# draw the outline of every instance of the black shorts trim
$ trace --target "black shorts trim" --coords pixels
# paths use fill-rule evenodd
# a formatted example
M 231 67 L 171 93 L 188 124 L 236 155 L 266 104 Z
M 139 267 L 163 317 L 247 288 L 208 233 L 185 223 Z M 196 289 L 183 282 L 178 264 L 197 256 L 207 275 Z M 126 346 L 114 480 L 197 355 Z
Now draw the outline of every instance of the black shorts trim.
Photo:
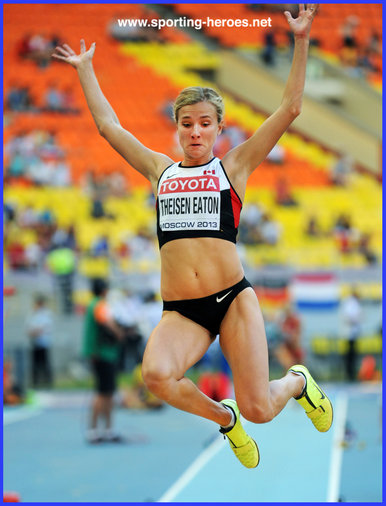
M 251 287 L 251 285 L 245 277 L 241 281 L 228 288 L 209 296 L 195 299 L 191 299 L 171 301 L 163 301 L 163 311 L 175 311 L 205 328 L 215 337 L 219 333 L 221 324 L 230 305 L 237 295 L 246 288 Z
M 92 362 L 92 366 L 94 374 L 95 384 L 95 390 L 101 394 L 110 395 L 114 393 L 116 389 L 116 378 L 117 372 L 115 363 L 104 360 L 98 359 L 94 359 Z

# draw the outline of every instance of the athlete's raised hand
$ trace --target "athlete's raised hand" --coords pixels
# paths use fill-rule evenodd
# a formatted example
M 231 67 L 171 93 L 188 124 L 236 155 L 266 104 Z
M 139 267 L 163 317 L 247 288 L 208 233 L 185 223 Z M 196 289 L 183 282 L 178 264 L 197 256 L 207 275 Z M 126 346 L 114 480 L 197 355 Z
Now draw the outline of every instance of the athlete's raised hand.
M 311 28 L 312 22 L 319 8 L 319 4 L 307 4 L 307 7 L 305 9 L 305 4 L 299 4 L 299 13 L 297 18 L 293 18 L 289 11 L 285 11 L 284 14 L 295 37 L 308 37 Z
M 80 54 L 77 55 L 74 51 L 68 44 L 64 44 L 61 46 L 57 46 L 55 50 L 56 52 L 52 54 L 52 57 L 70 64 L 75 68 L 77 68 L 81 65 L 85 63 L 91 62 L 95 51 L 95 42 L 91 44 L 90 48 L 86 52 L 86 47 L 84 39 L 81 39 L 80 44 Z

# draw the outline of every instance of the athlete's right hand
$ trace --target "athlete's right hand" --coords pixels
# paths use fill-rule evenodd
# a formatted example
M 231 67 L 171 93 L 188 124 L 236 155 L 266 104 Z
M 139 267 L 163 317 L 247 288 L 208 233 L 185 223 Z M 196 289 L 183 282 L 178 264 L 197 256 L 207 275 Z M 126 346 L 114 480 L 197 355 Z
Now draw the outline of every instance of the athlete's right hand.
M 80 44 L 80 53 L 78 56 L 74 51 L 68 44 L 64 44 L 61 46 L 57 46 L 55 50 L 56 52 L 52 54 L 52 57 L 70 64 L 75 68 L 77 68 L 83 64 L 91 62 L 95 51 L 95 42 L 91 44 L 90 48 L 86 52 L 86 47 L 84 39 L 81 39 Z

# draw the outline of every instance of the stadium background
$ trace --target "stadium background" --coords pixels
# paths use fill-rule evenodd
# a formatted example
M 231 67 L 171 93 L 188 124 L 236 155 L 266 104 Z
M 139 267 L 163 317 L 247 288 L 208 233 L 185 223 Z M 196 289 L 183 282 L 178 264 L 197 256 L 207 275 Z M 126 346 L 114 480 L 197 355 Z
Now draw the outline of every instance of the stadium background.
M 90 299 L 88 279 L 95 276 L 109 277 L 112 287 L 111 300 L 120 302 L 125 291 L 139 298 L 142 317 L 139 326 L 145 341 L 154 317 L 145 307 L 149 294 L 155 292 L 158 303 L 159 263 L 155 235 L 155 211 L 147 182 L 121 159 L 97 133 L 73 68 L 49 59 L 51 39 L 69 43 L 77 52 L 80 38 L 97 43 L 94 64 L 101 87 L 123 125 L 149 147 L 179 160 L 174 127 L 169 115 L 170 103 L 184 86 L 200 85 L 216 87 L 225 98 L 227 127 L 215 150 L 220 157 L 235 140 L 251 134 L 278 105 L 290 63 L 290 46 L 281 4 L 138 5 L 134 4 L 4 5 L 4 358 L 12 363 L 13 375 L 27 396 L 28 405 L 6 408 L 6 414 L 37 405 L 45 407 L 36 420 L 41 425 L 51 414 L 48 399 L 66 398 L 72 410 L 79 406 L 79 395 L 90 386 L 88 373 L 80 354 L 84 308 Z M 354 32 L 360 48 L 367 46 L 373 32 L 382 35 L 382 8 L 380 4 L 322 4 L 313 27 L 303 112 L 279 142 L 276 155 L 262 163 L 250 179 L 244 209 L 262 210 L 273 224 L 275 240 L 250 238 L 251 223 L 244 223 L 245 239 L 239 246 L 248 279 L 253 283 L 268 321 L 292 303 L 302 321 L 302 342 L 307 364 L 332 388 L 345 388 L 343 362 L 346 335 L 340 312 L 341 302 L 355 285 L 359 292 L 364 314 L 363 331 L 359 344 L 360 357 L 375 356 L 378 382 L 382 368 L 381 276 L 382 250 L 381 197 L 381 86 L 382 66 L 381 49 L 372 51 L 369 65 L 353 65 L 342 47 L 341 29 L 351 15 L 356 17 Z M 36 290 L 47 293 L 55 318 L 53 357 L 56 387 L 48 393 L 31 389 L 26 317 Z M 250 19 L 271 17 L 275 32 L 274 65 L 262 57 L 267 51 L 266 30 L 237 28 L 140 30 L 122 34 L 113 22 L 118 18 L 145 19 L 183 17 L 197 18 Z M 46 261 L 52 244 L 71 237 L 76 259 L 72 313 L 63 312 L 54 275 Z M 4 462 L 9 468 L 4 490 L 16 487 L 20 438 L 10 435 Z M 330 182 L 338 160 L 350 154 L 351 169 L 343 186 Z M 27 480 L 23 500 L 44 500 L 46 496 L 35 482 Z M 277 203 L 278 184 L 288 186 L 297 206 L 284 206 Z M 225 367 L 216 350 L 194 374 Z M 26 88 L 30 98 L 9 103 L 10 91 Z M 311 217 L 316 219 L 322 232 L 314 237 L 304 233 Z M 350 234 L 342 233 L 335 223 L 343 214 L 351 220 Z M 72 497 L 56 496 L 61 478 L 57 477 L 48 500 L 76 500 Z M 352 500 L 371 500 L 370 486 L 365 485 Z M 67 99 L 59 105 L 48 101 L 48 89 Z M 37 429 L 22 439 L 27 446 L 42 433 Z M 378 461 L 362 459 L 362 466 L 375 466 L 374 476 L 378 476 Z M 279 365 L 272 356 L 272 376 L 282 373 Z M 133 364 L 129 356 L 124 378 L 129 380 Z M 35 51 L 28 50 L 27 40 L 35 37 Z M 169 486 L 159 484 L 159 498 Z M 127 497 L 128 489 L 110 500 Z M 135 498 L 142 501 L 152 497 L 150 493 Z M 131 413 L 119 410 L 121 421 Z M 148 444 L 148 455 L 158 451 Z M 87 491 L 77 499 L 88 501 Z M 21 427 L 24 414 L 13 427 Z M 84 444 L 77 433 L 77 445 Z M 248 500 L 259 500 L 258 494 Z

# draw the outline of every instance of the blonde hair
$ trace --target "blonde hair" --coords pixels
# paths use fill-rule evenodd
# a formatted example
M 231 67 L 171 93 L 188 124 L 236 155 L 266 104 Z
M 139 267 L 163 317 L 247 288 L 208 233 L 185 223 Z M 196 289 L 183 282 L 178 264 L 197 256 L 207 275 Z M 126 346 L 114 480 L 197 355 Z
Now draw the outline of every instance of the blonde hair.
M 179 110 L 183 107 L 188 105 L 192 105 L 201 102 L 207 102 L 211 104 L 215 107 L 217 115 L 217 120 L 219 124 L 222 120 L 224 115 L 224 103 L 222 98 L 214 89 L 206 87 L 188 87 L 181 91 L 176 100 L 173 109 L 174 117 L 176 124 L 178 121 L 178 116 Z

